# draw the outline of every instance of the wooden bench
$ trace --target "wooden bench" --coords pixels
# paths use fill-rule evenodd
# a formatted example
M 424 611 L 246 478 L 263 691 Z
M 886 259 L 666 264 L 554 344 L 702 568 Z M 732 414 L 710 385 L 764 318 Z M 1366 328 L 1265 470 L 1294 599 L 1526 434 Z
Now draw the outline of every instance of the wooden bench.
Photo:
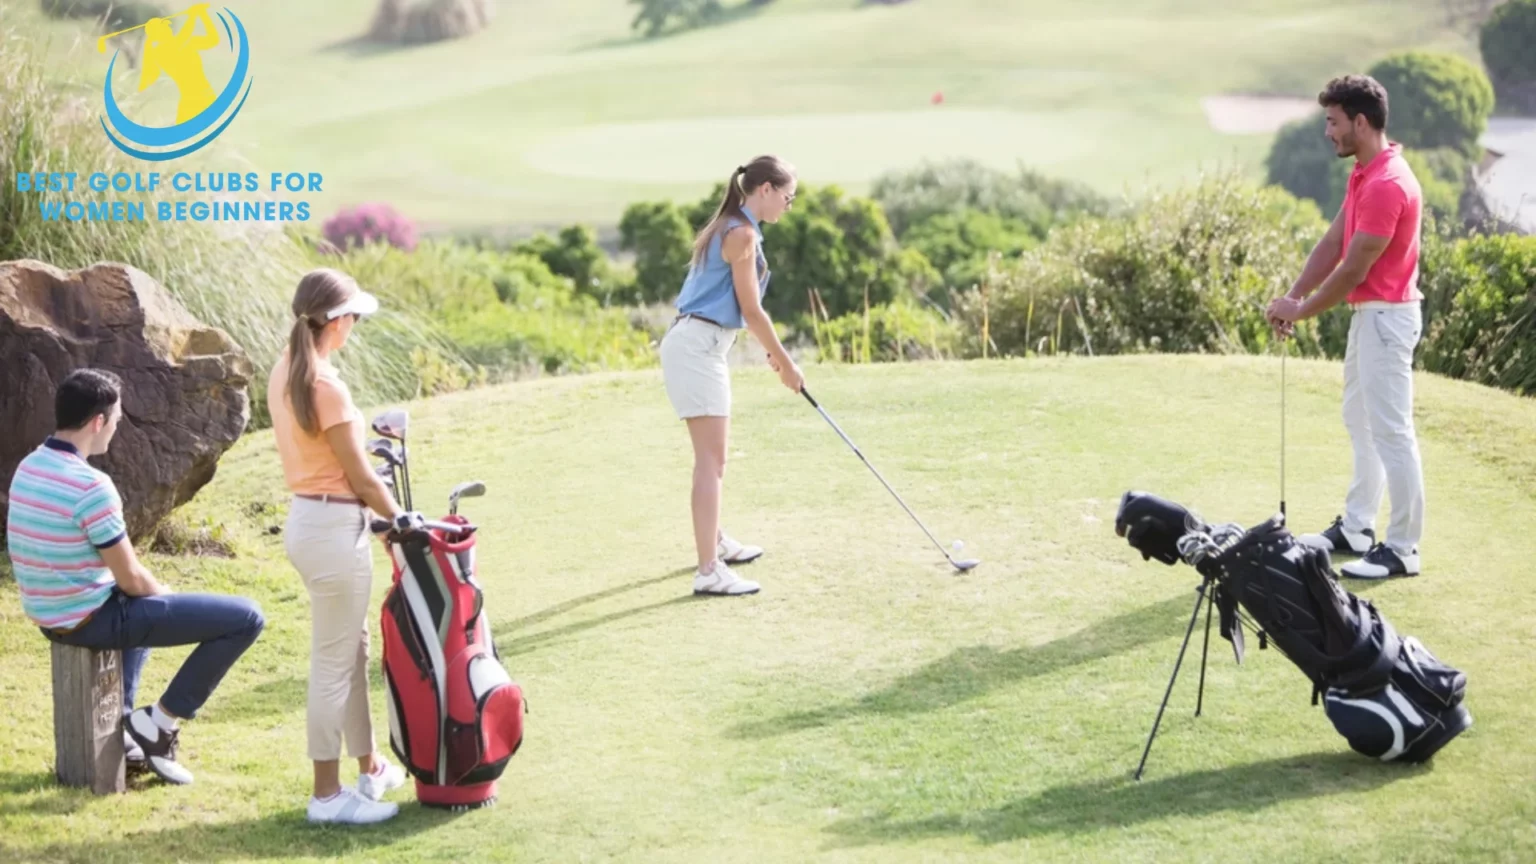
M 63 785 L 88 788 L 98 795 L 124 792 L 125 788 L 125 760 L 122 733 L 122 652 L 115 650 L 94 650 L 52 642 L 53 708 L 56 776 Z

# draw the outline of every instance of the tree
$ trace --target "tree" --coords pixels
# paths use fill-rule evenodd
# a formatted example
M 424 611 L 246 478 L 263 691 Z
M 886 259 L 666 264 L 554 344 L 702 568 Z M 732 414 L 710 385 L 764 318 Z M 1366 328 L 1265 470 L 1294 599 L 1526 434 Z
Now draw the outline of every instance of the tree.
M 1536 0 L 1510 0 L 1495 10 L 1481 29 L 1480 44 L 1482 57 L 1501 100 L 1526 111 L 1536 112 Z
M 620 224 L 620 248 L 634 253 L 637 291 L 641 302 L 660 302 L 672 299 L 679 291 L 690 261 L 693 232 L 687 219 L 679 208 L 670 201 L 655 202 L 636 202 L 625 209 Z
M 628 0 L 640 8 L 632 22 L 632 29 L 643 30 L 647 38 L 658 36 L 674 26 L 685 29 L 700 26 L 718 19 L 724 10 L 718 0 Z
M 1450 147 L 1476 159 L 1480 151 L 1479 139 L 1486 130 L 1488 118 L 1494 106 L 1495 96 L 1489 79 L 1477 66 L 1456 55 L 1417 51 L 1409 51 L 1386 58 L 1371 68 L 1369 74 L 1382 84 L 1388 92 L 1389 110 L 1388 135 L 1408 147 L 1428 149 Z

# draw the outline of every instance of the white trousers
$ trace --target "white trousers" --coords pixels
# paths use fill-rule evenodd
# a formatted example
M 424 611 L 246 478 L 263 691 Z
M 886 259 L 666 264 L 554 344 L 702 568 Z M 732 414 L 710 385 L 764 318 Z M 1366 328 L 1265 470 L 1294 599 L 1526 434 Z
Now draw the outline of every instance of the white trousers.
M 368 616 L 372 579 L 371 534 L 367 526 L 368 511 L 356 505 L 321 502 L 295 497 L 291 503 L 284 536 L 288 559 L 298 571 L 310 597 L 312 626 L 307 703 L 307 743 L 309 759 L 317 761 L 338 760 L 344 743 L 350 756 L 360 758 L 375 752 L 375 743 L 368 692 L 369 647 Z
M 1353 313 L 1344 364 L 1343 419 L 1354 448 L 1353 478 L 1345 501 L 1344 528 L 1354 532 L 1373 529 L 1384 491 L 1390 494 L 1391 513 L 1386 538 L 1376 537 L 1400 555 L 1412 553 L 1422 538 L 1425 516 L 1425 498 L 1421 463 L 1413 416 L 1413 353 L 1421 335 L 1422 320 L 1419 304 L 1364 304 Z

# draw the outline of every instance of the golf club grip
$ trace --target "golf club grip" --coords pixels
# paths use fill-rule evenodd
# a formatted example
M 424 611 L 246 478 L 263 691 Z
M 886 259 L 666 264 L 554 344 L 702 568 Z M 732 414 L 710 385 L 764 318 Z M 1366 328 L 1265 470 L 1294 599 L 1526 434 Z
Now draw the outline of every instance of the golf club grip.
M 806 389 L 803 386 L 799 391 L 812 406 L 819 409 L 821 407 Z

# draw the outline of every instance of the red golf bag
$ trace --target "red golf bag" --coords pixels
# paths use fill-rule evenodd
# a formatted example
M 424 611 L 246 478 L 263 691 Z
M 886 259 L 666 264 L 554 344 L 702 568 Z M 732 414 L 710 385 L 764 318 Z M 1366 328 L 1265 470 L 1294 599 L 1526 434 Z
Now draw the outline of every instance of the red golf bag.
M 482 588 L 475 577 L 474 530 L 462 517 L 450 516 L 444 522 L 467 526 L 466 531 L 446 532 L 443 526 L 401 534 L 391 530 L 383 538 L 393 564 L 393 581 L 382 606 L 383 659 L 391 748 L 415 780 L 418 800 L 424 805 L 460 809 L 484 806 L 495 801 L 498 779 L 522 743 L 525 706 L 522 691 L 502 667 L 483 608 Z

